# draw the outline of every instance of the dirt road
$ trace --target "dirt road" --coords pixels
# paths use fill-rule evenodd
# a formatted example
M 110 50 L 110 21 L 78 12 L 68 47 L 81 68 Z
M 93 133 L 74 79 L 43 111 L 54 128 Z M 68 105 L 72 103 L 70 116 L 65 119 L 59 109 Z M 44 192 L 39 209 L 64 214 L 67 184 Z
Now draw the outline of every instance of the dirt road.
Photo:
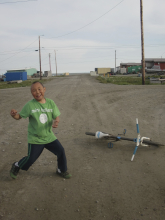
M 10 110 L 14 108 L 20 111 L 25 103 L 32 98 L 29 87 L 1 90 L 0 103 L 1 107 L 0 116 L 0 153 L 1 157 L 0 162 L 0 219 L 9 220 L 74 220 L 99 220 L 103 219 L 112 220 L 158 220 L 165 220 L 165 147 L 139 147 L 133 162 L 130 161 L 136 144 L 132 142 L 123 141 L 115 143 L 112 149 L 107 148 L 108 141 L 100 140 L 85 135 L 86 131 L 95 132 L 99 130 L 117 135 L 118 133 L 122 133 L 123 129 L 127 129 L 126 136 L 136 138 L 136 118 L 139 119 L 140 132 L 142 136 L 147 136 L 158 142 L 165 143 L 165 88 L 163 85 L 153 86 L 121 86 L 109 84 L 101 84 L 96 79 L 86 75 L 79 76 L 73 76 L 57 78 L 45 84 L 46 90 L 46 97 L 54 100 L 61 112 L 59 127 L 54 132 L 64 147 L 66 152 L 69 171 L 72 175 L 72 179 L 68 180 L 61 178 L 55 174 L 56 166 L 56 157 L 46 150 L 45 150 L 37 161 L 28 171 L 20 171 L 16 180 L 11 179 L 9 175 L 9 171 L 13 162 L 18 160 L 27 154 L 27 132 L 28 120 L 22 119 L 18 121 L 14 120 L 9 114 Z

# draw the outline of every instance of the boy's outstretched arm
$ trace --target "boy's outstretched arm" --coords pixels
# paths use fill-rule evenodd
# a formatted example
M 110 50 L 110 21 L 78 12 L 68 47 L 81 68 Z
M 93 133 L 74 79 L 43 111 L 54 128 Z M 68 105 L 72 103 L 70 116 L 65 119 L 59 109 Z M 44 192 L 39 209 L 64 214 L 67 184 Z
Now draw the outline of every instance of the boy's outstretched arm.
M 21 115 L 20 117 L 19 113 L 16 113 L 18 112 L 14 109 L 12 109 L 10 113 L 10 114 L 13 118 L 17 120 L 21 119 Z
M 58 126 L 59 120 L 60 122 L 59 116 L 57 117 L 56 118 L 53 123 L 52 126 L 53 128 L 57 128 Z

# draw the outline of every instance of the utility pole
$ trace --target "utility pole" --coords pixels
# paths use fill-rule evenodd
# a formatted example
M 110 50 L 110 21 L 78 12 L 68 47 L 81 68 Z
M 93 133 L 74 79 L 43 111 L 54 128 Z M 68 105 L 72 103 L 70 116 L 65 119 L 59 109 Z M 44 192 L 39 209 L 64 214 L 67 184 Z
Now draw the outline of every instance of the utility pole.
M 57 65 L 56 54 L 56 50 L 54 50 L 55 54 L 55 59 L 56 71 L 56 77 L 57 75 Z
M 39 58 L 40 70 L 40 80 L 42 80 L 41 71 L 41 57 L 40 44 L 40 35 L 39 38 Z
M 114 71 L 116 74 L 116 49 L 115 52 L 115 71 Z
M 51 72 L 51 61 L 50 56 L 51 56 L 49 52 L 49 60 L 50 70 L 50 74 Z
M 145 85 L 145 65 L 144 50 L 144 41 L 143 26 L 143 0 L 140 0 L 140 10 L 141 24 L 141 45 L 142 59 L 142 85 Z

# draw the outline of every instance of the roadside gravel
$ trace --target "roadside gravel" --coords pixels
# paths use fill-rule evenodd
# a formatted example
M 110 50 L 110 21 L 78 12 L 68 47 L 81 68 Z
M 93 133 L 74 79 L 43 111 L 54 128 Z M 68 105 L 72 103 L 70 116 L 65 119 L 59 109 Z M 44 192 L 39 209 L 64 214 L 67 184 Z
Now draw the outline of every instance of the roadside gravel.
M 139 147 L 133 162 L 130 161 L 135 147 L 135 143 L 124 141 L 115 142 L 112 149 L 107 148 L 108 140 L 97 140 L 93 137 L 84 135 L 86 131 L 92 132 L 101 131 L 110 133 L 116 135 L 123 132 L 123 128 L 127 130 L 126 136 L 132 138 L 136 138 L 136 118 L 139 119 L 140 135 L 150 137 L 156 142 L 165 143 L 165 89 L 164 85 L 152 86 L 121 86 L 110 84 L 101 84 L 93 77 L 86 75 L 64 77 L 57 78 L 45 84 L 46 90 L 46 97 L 54 100 L 61 112 L 59 127 L 54 132 L 64 147 L 66 152 L 69 171 L 72 175 L 72 179 L 68 180 L 61 178 L 55 174 L 56 166 L 56 157 L 46 150 L 44 150 L 41 156 L 28 171 L 20 171 L 16 180 L 12 180 L 9 175 L 9 171 L 13 162 L 18 160 L 27 154 L 27 133 L 28 119 L 22 119 L 18 121 L 13 120 L 9 113 L 12 108 L 16 109 L 20 111 L 25 103 L 32 98 L 29 87 L 9 89 L 1 90 L 0 103 L 1 107 L 0 116 L 0 150 L 1 154 L 0 167 L 0 219 L 9 220 L 52 220 L 56 219 L 61 220 L 69 220 L 73 219 L 84 220 L 99 220 L 103 219 L 112 220 L 136 220 L 140 219 L 147 220 L 151 219 L 156 220 L 161 220 L 165 219 L 165 179 L 164 170 L 165 162 L 164 158 L 165 154 L 165 147 Z

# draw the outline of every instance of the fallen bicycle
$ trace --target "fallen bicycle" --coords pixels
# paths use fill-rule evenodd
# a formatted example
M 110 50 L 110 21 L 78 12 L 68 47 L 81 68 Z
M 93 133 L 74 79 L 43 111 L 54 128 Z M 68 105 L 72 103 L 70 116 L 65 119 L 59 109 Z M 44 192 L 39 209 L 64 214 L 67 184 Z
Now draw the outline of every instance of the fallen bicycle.
M 106 133 L 99 131 L 95 132 L 97 133 L 88 132 L 84 133 L 87 135 L 94 136 L 98 139 L 102 138 L 107 139 L 111 141 L 108 145 L 109 148 L 113 148 L 113 142 L 121 140 L 125 140 L 135 142 L 136 144 L 136 146 L 131 159 L 132 162 L 134 158 L 139 145 L 143 146 L 147 146 L 151 145 L 156 146 L 162 146 L 165 144 L 156 143 L 158 142 L 153 142 L 150 138 L 146 137 L 141 137 L 140 135 L 139 128 L 138 119 L 136 119 L 137 134 L 137 138 L 129 138 L 125 137 L 126 130 L 125 128 L 123 133 L 124 137 L 120 135 L 116 136 Z

